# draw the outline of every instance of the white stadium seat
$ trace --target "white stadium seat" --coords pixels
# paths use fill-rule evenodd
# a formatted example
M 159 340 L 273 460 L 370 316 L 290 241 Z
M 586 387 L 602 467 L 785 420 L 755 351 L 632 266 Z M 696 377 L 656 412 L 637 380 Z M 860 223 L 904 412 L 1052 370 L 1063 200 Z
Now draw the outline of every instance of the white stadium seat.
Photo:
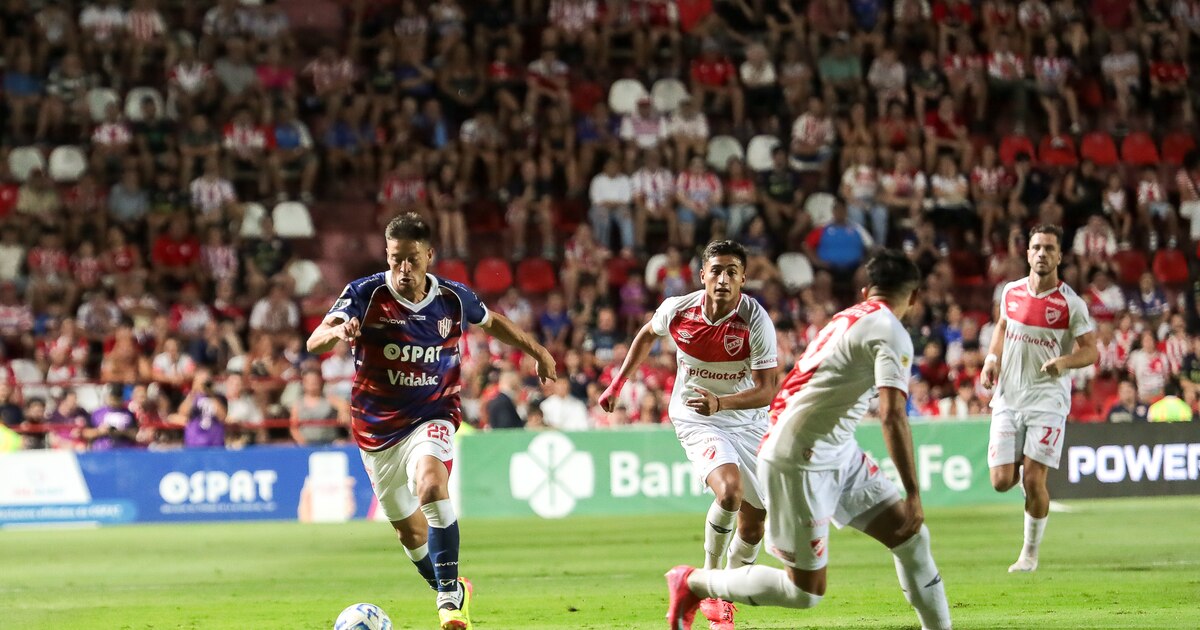
M 88 385 L 78 385 L 74 388 L 77 398 L 77 402 L 79 406 L 90 412 L 104 406 L 107 395 L 106 385 L 86 384 Z
M 19 384 L 40 383 L 44 381 L 44 375 L 42 371 L 33 360 L 27 359 L 13 359 L 9 364 L 14 376 L 15 381 Z
M 315 236 L 315 229 L 308 208 L 299 202 L 282 202 L 275 206 L 272 212 L 272 216 L 276 233 L 283 238 L 310 238 Z
M 645 284 L 648 289 L 655 290 L 659 289 L 658 282 L 658 275 L 661 269 L 666 266 L 668 259 L 667 253 L 659 253 L 649 258 L 646 264 L 645 271 Z
M 87 93 L 87 102 L 90 115 L 94 122 L 100 122 L 104 120 L 107 107 L 111 104 L 121 105 L 120 98 L 116 91 L 108 88 L 94 88 Z
M 50 153 L 48 171 L 52 180 L 59 183 L 75 182 L 86 172 L 88 165 L 88 160 L 82 149 L 76 146 L 58 146 Z
M 663 113 L 672 113 L 676 111 L 683 100 L 690 96 L 685 84 L 677 78 L 668 77 L 660 79 L 654 83 L 651 89 L 651 96 L 655 109 Z
M 771 170 L 773 166 L 772 153 L 781 143 L 778 137 L 771 135 L 757 135 L 751 139 L 747 146 L 746 153 L 747 166 L 753 171 L 762 172 Z
M 634 79 L 619 79 L 611 85 L 608 97 L 608 104 L 611 111 L 616 114 L 627 115 L 634 111 L 639 100 L 649 96 L 647 91 L 643 84 Z
M 26 181 L 32 171 L 36 169 L 44 172 L 46 168 L 45 159 L 38 148 L 30 146 L 14 148 L 9 154 L 8 165 L 10 173 L 17 181 L 22 182 Z
M 294 291 L 297 296 L 304 297 L 310 295 L 313 290 L 322 280 L 322 274 L 320 269 L 315 262 L 308 260 L 297 260 L 288 266 L 287 272 L 294 282 Z
M 711 168 L 721 172 L 726 170 L 729 159 L 733 157 L 744 159 L 745 153 L 739 141 L 732 136 L 724 135 L 718 135 L 709 140 L 707 151 L 706 161 Z
M 804 209 L 810 216 L 815 226 L 822 226 L 828 224 L 832 219 L 832 213 L 833 207 L 836 201 L 835 197 L 828 193 L 818 192 L 812 194 L 805 200 Z
M 154 88 L 150 87 L 135 87 L 130 90 L 126 97 L 124 106 L 125 116 L 130 122 L 140 122 L 142 119 L 142 112 L 141 105 L 143 100 L 150 97 L 154 102 L 160 115 L 165 115 L 165 102 L 160 92 Z
M 804 254 L 796 252 L 788 252 L 780 255 L 777 260 L 777 265 L 780 271 L 784 287 L 790 292 L 795 292 L 808 287 L 813 283 L 814 273 L 811 263 Z
M 261 220 L 266 216 L 267 212 L 264 206 L 256 202 L 246 202 L 242 204 L 243 216 L 239 232 L 239 236 L 243 238 L 257 238 L 262 236 Z

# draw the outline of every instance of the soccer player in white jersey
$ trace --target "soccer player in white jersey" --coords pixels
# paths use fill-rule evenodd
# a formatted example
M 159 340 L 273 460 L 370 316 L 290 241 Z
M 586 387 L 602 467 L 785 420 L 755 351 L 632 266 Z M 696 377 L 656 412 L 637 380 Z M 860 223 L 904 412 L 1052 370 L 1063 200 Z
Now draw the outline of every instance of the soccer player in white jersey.
M 625 382 L 643 362 L 659 337 L 671 336 L 677 347 L 678 372 L 668 411 L 685 452 L 698 475 L 716 495 L 708 511 L 704 537 L 705 568 L 717 569 L 728 551 L 727 567 L 753 565 L 764 530 L 763 490 L 755 477 L 756 453 L 768 426 L 767 408 L 777 388 L 777 348 L 774 327 L 764 308 L 741 292 L 745 277 L 747 252 L 740 243 L 726 240 L 710 242 L 704 250 L 701 277 L 705 289 L 665 300 L 635 338 L 618 375 L 598 401 L 610 413 Z M 705 600 L 703 610 L 713 630 L 732 630 L 734 607 L 729 601 Z
M 667 615 L 671 630 L 689 630 L 702 598 L 716 598 L 755 605 L 808 608 L 818 605 L 826 589 L 826 568 L 830 553 L 829 524 L 854 526 L 890 548 L 901 586 L 925 630 L 943 630 L 951 627 L 944 587 L 930 551 L 930 533 L 925 526 L 906 411 L 906 397 L 913 351 L 912 341 L 900 320 L 913 304 L 920 277 L 918 269 L 903 253 L 892 250 L 876 254 L 867 265 L 868 285 L 863 291 L 865 301 L 836 315 L 818 334 L 786 378 L 771 406 L 771 429 L 759 452 L 758 478 L 766 487 L 769 551 L 785 565 L 787 571 L 760 566 L 713 570 L 679 566 L 666 573 L 670 602 Z M 896 487 L 854 441 L 854 431 L 877 392 L 884 439 L 907 496 L 902 500 Z
M 1037 569 L 1039 547 L 1047 521 L 1050 499 L 1046 484 L 1048 468 L 1058 469 L 1071 397 L 1070 370 L 1093 365 L 1098 359 L 1096 337 L 1084 301 L 1067 285 L 1059 280 L 1057 269 L 1062 259 L 1062 231 L 1058 226 L 1041 225 L 1031 231 L 1027 253 L 1029 277 L 1006 284 L 1001 295 L 1000 319 L 996 326 L 981 375 L 982 386 L 996 388 L 991 402 L 992 412 L 988 457 L 992 486 L 1002 493 L 1022 482 L 1025 495 L 1024 544 L 1017 562 L 1009 567 L 1009 572 L 1029 572 Z

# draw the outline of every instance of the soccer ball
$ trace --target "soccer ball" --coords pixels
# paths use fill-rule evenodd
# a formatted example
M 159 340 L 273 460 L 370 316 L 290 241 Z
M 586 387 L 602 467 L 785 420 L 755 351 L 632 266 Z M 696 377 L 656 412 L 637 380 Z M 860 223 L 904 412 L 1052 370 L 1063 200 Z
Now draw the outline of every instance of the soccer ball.
M 339 615 L 334 625 L 334 630 L 392 630 L 392 623 L 386 613 L 378 606 L 368 603 L 358 603 L 345 608 Z

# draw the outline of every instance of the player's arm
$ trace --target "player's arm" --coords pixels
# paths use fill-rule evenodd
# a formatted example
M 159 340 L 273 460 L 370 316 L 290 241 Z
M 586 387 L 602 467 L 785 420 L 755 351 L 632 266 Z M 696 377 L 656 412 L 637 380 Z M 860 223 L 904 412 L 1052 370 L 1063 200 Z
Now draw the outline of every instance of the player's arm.
M 911 536 L 918 532 L 923 522 L 923 511 L 920 500 L 910 426 L 908 422 L 906 403 L 907 396 L 902 390 L 887 386 L 879 388 L 879 413 L 884 441 L 906 494 L 907 512 L 908 517 L 903 529 L 898 533 L 902 536 Z
M 701 388 L 695 388 L 698 397 L 688 399 L 685 404 L 703 416 L 707 416 L 720 411 L 731 410 L 754 409 L 765 407 L 771 403 L 778 390 L 778 369 L 773 367 L 766 369 L 756 369 L 751 371 L 754 386 L 746 390 L 723 396 L 717 396 Z
M 493 337 L 505 344 L 518 349 L 537 360 L 538 375 L 543 382 L 553 381 L 557 379 L 555 362 L 549 351 L 535 340 L 531 335 L 521 330 L 508 318 L 492 310 L 488 315 L 487 320 L 479 325 L 483 330 Z
M 323 354 L 331 351 L 338 341 L 351 342 L 360 335 L 360 323 L 358 319 L 353 317 L 347 320 L 339 314 L 332 314 L 326 316 L 321 323 L 308 338 L 306 346 L 309 353 L 314 354 Z
M 599 398 L 598 403 L 606 412 L 611 412 L 615 407 L 617 399 L 623 386 L 648 356 L 654 344 L 660 336 L 655 330 L 652 322 L 647 322 L 639 331 L 633 340 L 619 371 L 610 384 Z
M 1041 371 L 1055 377 L 1060 376 L 1070 370 L 1090 366 L 1096 363 L 1099 357 L 1099 353 L 1096 343 L 1096 333 L 1088 332 L 1076 338 L 1076 348 L 1072 353 L 1049 360 L 1042 366 Z
M 1004 340 L 1006 332 L 1006 319 L 1002 317 L 994 328 L 989 345 L 989 350 L 982 369 L 980 377 L 981 383 L 985 388 L 990 389 L 995 386 L 1000 369 L 1000 363 L 1003 351 Z

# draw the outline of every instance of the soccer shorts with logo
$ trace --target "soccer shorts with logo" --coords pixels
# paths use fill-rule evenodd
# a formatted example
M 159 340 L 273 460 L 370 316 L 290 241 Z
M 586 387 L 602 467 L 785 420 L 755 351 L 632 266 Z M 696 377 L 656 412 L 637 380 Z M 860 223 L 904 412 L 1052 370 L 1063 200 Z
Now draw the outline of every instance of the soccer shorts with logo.
M 392 447 L 379 451 L 359 450 L 366 471 L 379 502 L 380 510 L 388 521 L 403 520 L 414 513 L 420 506 L 419 499 L 415 496 L 414 481 L 417 463 L 424 455 L 432 456 L 445 463 L 449 470 L 454 458 L 454 427 L 451 422 L 443 420 L 433 420 L 421 424 L 403 440 Z
M 695 472 L 701 480 L 706 481 L 709 475 L 719 466 L 730 464 L 737 466 L 741 474 L 744 500 L 755 508 L 764 509 L 763 490 L 756 475 L 757 463 L 757 451 L 765 435 L 766 426 L 756 426 L 733 429 L 726 429 L 714 426 L 685 424 L 676 427 L 677 435 Z
M 884 509 L 901 499 L 898 489 L 880 470 L 877 464 L 856 445 L 839 469 L 821 470 L 806 470 L 791 466 L 781 466 L 765 460 L 759 462 L 758 475 L 767 489 L 767 549 L 785 565 L 802 570 L 819 570 L 828 564 L 829 523 L 840 528 L 849 525 L 862 530 Z
M 1066 420 L 1065 416 L 1040 412 L 1027 413 L 1008 410 L 993 411 L 990 429 L 988 456 L 989 467 L 1018 463 L 1022 460 L 1022 455 L 1054 469 L 1059 467 L 1061 457 Z

